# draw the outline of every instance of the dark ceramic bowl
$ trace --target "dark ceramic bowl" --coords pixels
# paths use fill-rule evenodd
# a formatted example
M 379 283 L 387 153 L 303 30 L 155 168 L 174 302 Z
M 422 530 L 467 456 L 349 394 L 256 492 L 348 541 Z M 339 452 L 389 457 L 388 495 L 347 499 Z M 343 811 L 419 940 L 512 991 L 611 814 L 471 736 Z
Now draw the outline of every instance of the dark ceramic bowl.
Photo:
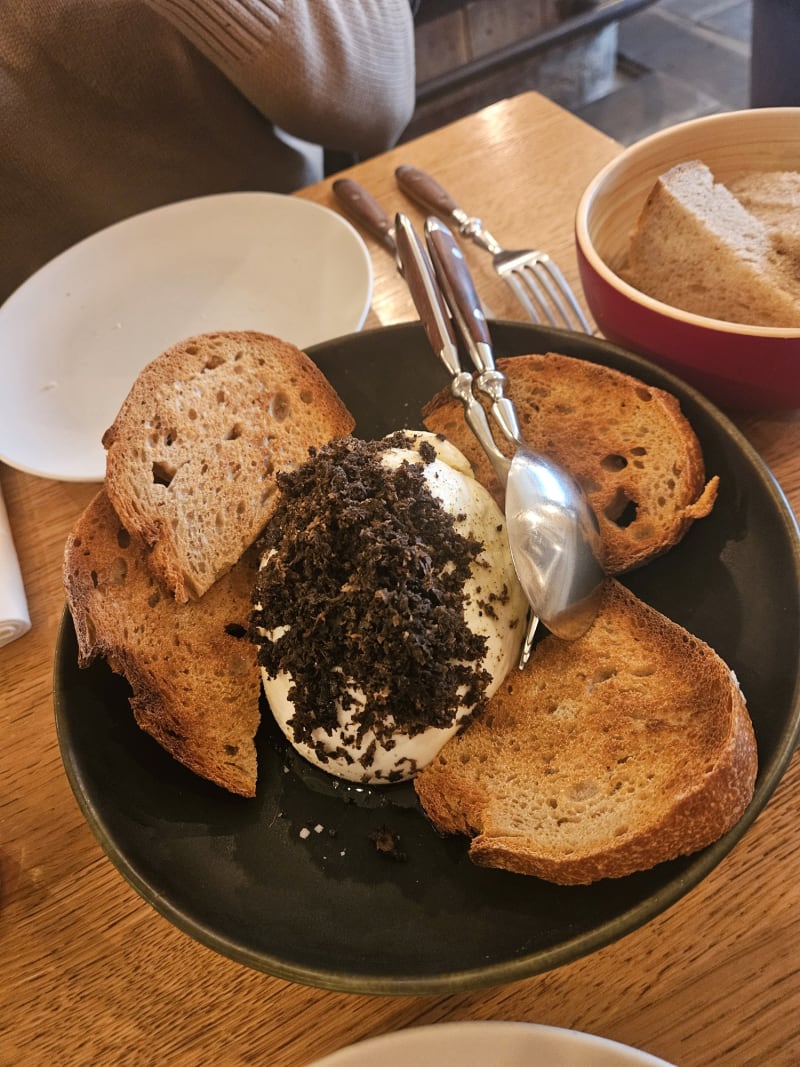
M 491 330 L 500 356 L 554 350 L 621 369 L 676 394 L 700 438 L 709 472 L 721 476 L 720 496 L 711 516 L 695 524 L 677 548 L 625 579 L 635 594 L 714 646 L 736 672 L 748 701 L 758 743 L 760 767 L 752 805 L 727 836 L 701 852 L 625 878 L 577 887 L 560 887 L 532 878 L 474 866 L 467 857 L 467 840 L 437 836 L 419 809 L 411 783 L 380 789 L 347 787 L 292 754 L 265 706 L 257 741 L 260 768 L 257 795 L 252 801 L 232 796 L 191 774 L 134 725 L 127 684 L 100 662 L 80 671 L 71 617 L 65 613 L 56 654 L 54 689 L 57 728 L 64 766 L 84 815 L 112 862 L 151 906 L 198 941 L 253 968 L 293 981 L 350 992 L 390 994 L 435 994 L 512 981 L 567 963 L 621 937 L 667 909 L 721 863 L 768 801 L 792 755 L 800 730 L 800 558 L 797 524 L 770 472 L 728 420 L 694 391 L 642 360 L 594 338 L 515 323 L 494 323 Z M 356 417 L 358 434 L 367 437 L 421 424 L 421 407 L 447 381 L 418 324 L 406 324 L 333 340 L 309 350 Z M 399 835 L 405 863 L 380 855 L 370 837 L 383 826 Z

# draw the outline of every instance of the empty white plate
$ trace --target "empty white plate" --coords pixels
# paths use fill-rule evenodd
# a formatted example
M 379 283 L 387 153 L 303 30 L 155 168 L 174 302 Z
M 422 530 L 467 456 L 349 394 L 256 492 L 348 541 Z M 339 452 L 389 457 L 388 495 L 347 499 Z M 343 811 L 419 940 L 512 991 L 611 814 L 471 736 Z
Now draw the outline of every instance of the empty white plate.
M 443 1067 L 451 1064 L 460 1067 L 672 1067 L 666 1061 L 623 1044 L 583 1032 L 542 1025 L 518 1022 L 486 1021 L 448 1023 L 410 1028 L 359 1042 L 314 1062 L 311 1067 L 404 1067 Z
M 0 460 L 34 474 L 69 481 L 103 480 L 106 458 L 100 441 L 141 368 L 170 345 L 194 334 L 218 330 L 257 330 L 275 335 L 303 347 L 361 329 L 373 295 L 371 261 L 362 239 L 346 220 L 320 205 L 290 196 L 255 192 L 225 194 L 186 200 L 132 217 L 90 236 L 44 266 L 9 297 L 0 310 Z

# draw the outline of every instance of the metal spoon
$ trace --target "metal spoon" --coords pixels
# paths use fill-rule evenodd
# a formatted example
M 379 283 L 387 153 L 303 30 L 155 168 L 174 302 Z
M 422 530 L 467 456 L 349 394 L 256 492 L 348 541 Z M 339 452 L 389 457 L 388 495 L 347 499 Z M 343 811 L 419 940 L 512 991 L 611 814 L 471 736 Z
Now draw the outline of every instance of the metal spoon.
M 582 488 L 570 474 L 554 462 L 528 448 L 521 437 L 516 411 L 504 392 L 505 376 L 496 369 L 488 327 L 464 255 L 448 227 L 432 216 L 426 221 L 426 238 L 436 276 L 476 370 L 475 387 L 490 399 L 490 412 L 497 426 L 514 449 L 505 480 L 505 511 L 512 557 L 521 583 L 536 616 L 557 636 L 571 641 L 584 634 L 596 616 L 603 579 L 602 546 L 596 518 Z

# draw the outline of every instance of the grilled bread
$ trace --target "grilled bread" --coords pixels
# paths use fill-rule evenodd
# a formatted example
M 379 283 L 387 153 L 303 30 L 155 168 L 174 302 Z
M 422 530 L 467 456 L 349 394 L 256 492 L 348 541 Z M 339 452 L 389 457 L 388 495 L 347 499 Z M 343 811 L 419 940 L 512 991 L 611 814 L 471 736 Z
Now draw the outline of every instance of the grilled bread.
M 701 849 L 719 838 L 741 817 L 752 795 L 758 760 L 752 726 L 735 676 L 711 648 L 642 602 L 613 579 L 608 579 L 599 616 L 586 634 L 572 644 L 549 635 L 536 649 L 525 670 L 509 677 L 479 718 L 461 735 L 449 741 L 438 756 L 416 779 L 416 790 L 425 813 L 440 832 L 472 835 L 469 857 L 478 865 L 502 868 L 562 884 L 581 884 L 623 876 Z
M 499 359 L 497 367 L 507 375 L 507 393 L 516 403 L 525 442 L 565 467 L 583 486 L 598 518 L 608 573 L 619 574 L 641 565 L 666 551 L 680 540 L 693 521 L 710 513 L 716 498 L 718 480 L 715 476 L 706 485 L 703 456 L 696 436 L 673 396 L 621 372 L 573 358 L 550 353 Z M 488 487 L 502 507 L 504 494 L 482 449 L 465 422 L 461 405 L 446 388 L 423 411 L 425 427 L 446 437 L 467 455 L 479 481 Z
M 355 422 L 325 377 L 305 354 L 284 340 L 254 332 L 222 332 L 193 337 L 171 347 L 143 369 L 102 441 L 107 450 L 106 491 L 126 530 L 141 537 L 151 549 L 150 566 L 180 602 L 201 597 L 221 575 L 225 574 L 257 537 L 275 506 L 276 472 L 306 460 L 309 446 L 324 444 L 351 431 Z
M 105 658 L 114 671 L 125 676 L 132 688 L 131 704 L 137 724 L 190 770 L 234 793 L 252 797 L 255 793 L 257 766 L 254 736 L 260 720 L 259 705 L 260 683 L 255 646 L 246 638 L 256 563 L 251 554 L 246 555 L 208 591 L 200 603 L 178 604 L 150 570 L 147 548 L 137 535 L 128 531 L 113 510 L 105 490 L 100 490 L 84 511 L 68 539 L 65 550 L 64 577 L 67 599 L 77 634 L 80 666 L 88 666 L 98 655 Z
M 660 177 L 646 201 L 632 234 L 623 277 L 640 291 L 671 306 L 711 318 L 755 326 L 800 327 L 800 277 L 796 261 L 779 250 L 771 236 L 770 226 L 745 207 L 723 184 L 716 182 L 708 167 L 697 160 L 677 165 Z

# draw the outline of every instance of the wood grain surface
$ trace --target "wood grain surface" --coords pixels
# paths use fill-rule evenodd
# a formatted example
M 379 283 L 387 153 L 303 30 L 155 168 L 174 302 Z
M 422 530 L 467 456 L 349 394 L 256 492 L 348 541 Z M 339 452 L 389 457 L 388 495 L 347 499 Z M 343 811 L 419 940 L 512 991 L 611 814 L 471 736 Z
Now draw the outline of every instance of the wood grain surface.
M 539 976 L 501 987 L 435 997 L 374 997 L 330 992 L 286 983 L 221 957 L 173 927 L 138 896 L 106 858 L 79 812 L 60 761 L 51 695 L 54 646 L 63 606 L 61 566 L 64 537 L 97 486 L 51 482 L 5 467 L 0 476 L 28 596 L 33 630 L 0 651 L 0 1064 L 220 1064 L 301 1065 L 364 1037 L 415 1025 L 460 1020 L 522 1020 L 590 1031 L 646 1050 L 683 1067 L 785 1065 L 800 1062 L 800 820 L 800 763 L 796 757 L 768 806 L 732 853 L 695 889 L 650 924 L 584 959 Z M 503 102 L 348 171 L 392 212 L 402 207 L 418 223 L 423 215 L 396 189 L 393 167 L 410 162 L 435 173 L 470 213 L 479 214 L 499 240 L 548 248 L 575 286 L 579 284 L 571 237 L 577 197 L 594 172 L 620 150 L 618 145 L 534 93 Z M 737 422 L 776 474 L 796 514 L 800 509 L 800 423 L 796 414 L 740 417 Z M 367 326 L 410 320 L 415 313 L 390 256 L 378 243 L 367 238 L 375 269 L 374 304 Z M 481 292 L 496 317 L 522 318 L 483 252 L 472 248 L 468 256 Z M 335 207 L 329 180 L 298 195 Z

